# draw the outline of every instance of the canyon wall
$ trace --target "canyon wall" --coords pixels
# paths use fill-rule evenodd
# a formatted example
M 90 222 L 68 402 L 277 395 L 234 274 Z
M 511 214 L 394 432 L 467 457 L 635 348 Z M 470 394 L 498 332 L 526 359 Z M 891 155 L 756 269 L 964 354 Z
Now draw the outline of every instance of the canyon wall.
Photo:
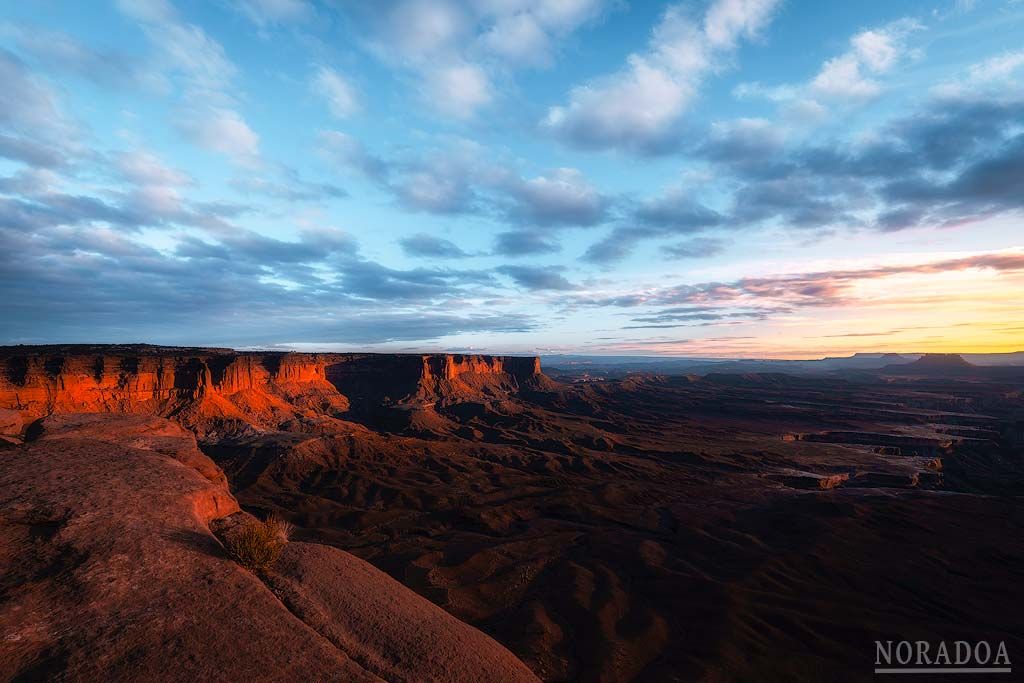
M 499 399 L 543 380 L 538 358 L 440 354 L 416 355 L 235 352 L 227 349 L 189 349 L 137 346 L 9 347 L 0 350 L 0 410 L 3 423 L 27 425 L 35 419 L 54 413 L 103 412 L 148 414 L 174 418 L 201 433 L 259 430 L 320 431 L 334 429 L 354 405 L 364 411 L 383 405 Z

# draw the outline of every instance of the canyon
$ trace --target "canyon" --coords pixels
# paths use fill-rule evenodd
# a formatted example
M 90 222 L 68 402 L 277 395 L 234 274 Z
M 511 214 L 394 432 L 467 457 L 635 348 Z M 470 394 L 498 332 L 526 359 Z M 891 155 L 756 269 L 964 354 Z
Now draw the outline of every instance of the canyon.
M 118 623 L 115 615 L 143 608 L 126 593 L 103 609 L 102 628 L 68 636 L 67 623 L 26 622 L 23 616 L 67 612 L 71 620 L 88 601 L 68 587 L 131 575 L 154 584 L 150 607 L 170 600 L 216 606 L 202 627 L 223 643 L 274 637 L 323 653 L 301 664 L 282 651 L 277 680 L 331 670 L 386 680 L 470 680 L 469 668 L 494 671 L 487 680 L 603 681 L 867 680 L 877 639 L 1005 640 L 1013 653 L 1023 646 L 1015 611 L 1024 564 L 1020 491 L 1024 481 L 1024 368 L 976 368 L 962 359 L 925 356 L 894 368 L 889 357 L 817 374 L 734 371 L 722 365 L 594 378 L 591 366 L 543 368 L 537 358 L 447 354 L 312 354 L 128 345 L 0 348 L 0 468 L 6 500 L 0 523 L 11 556 L 0 611 L 4 632 L 22 634 L 7 677 L 99 671 L 77 659 L 87 646 L 105 653 L 106 673 L 123 674 L 132 659 L 156 667 L 151 633 Z M 262 579 L 233 565 L 222 548 L 224 520 L 281 514 L 297 528 L 277 568 Z M 262 660 L 239 648 L 233 661 L 180 630 L 175 646 L 183 659 L 249 676 Z M 114 561 L 134 543 L 161 560 L 128 567 Z M 142 654 L 132 655 L 109 635 L 128 628 Z M 435 642 L 448 659 L 431 664 L 422 641 Z M 230 619 L 226 606 L 243 604 L 242 595 L 263 595 Z M 125 524 L 131 530 L 118 551 L 105 555 Z M 270 631 L 233 630 L 243 617 Z M 454 661 L 469 650 L 480 654 L 471 664 Z M 423 621 L 420 630 L 393 626 Z

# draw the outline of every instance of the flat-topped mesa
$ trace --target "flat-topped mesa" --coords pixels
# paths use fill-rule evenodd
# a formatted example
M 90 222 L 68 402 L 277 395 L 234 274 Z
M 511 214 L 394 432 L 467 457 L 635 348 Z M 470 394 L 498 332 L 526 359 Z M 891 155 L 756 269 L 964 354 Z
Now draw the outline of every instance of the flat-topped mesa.
M 415 400 L 427 402 L 453 403 L 501 400 L 510 398 L 521 389 L 540 386 L 546 378 L 541 374 L 539 357 L 518 357 L 444 354 L 444 355 L 423 355 L 421 375 L 417 382 Z
M 107 346 L 79 347 L 0 347 L 0 410 L 17 411 L 23 425 L 52 413 L 103 412 L 146 414 L 171 417 L 194 429 L 200 436 L 256 430 L 334 431 L 339 417 L 350 410 L 350 398 L 361 411 L 399 403 L 452 402 L 503 399 L 522 388 L 544 386 L 538 358 L 448 354 L 409 355 L 236 352 L 229 350 L 118 346 Z
M 119 354 L 61 353 L 58 348 L 35 354 L 28 348 L 0 352 L 0 409 L 19 411 L 24 423 L 52 413 L 97 412 L 129 413 L 171 416 L 203 433 L 216 423 L 220 428 L 233 421 L 236 428 L 274 429 L 284 422 L 313 417 L 310 412 L 331 415 L 348 409 L 348 403 L 325 377 L 326 357 L 314 354 L 283 354 L 239 353 L 202 349 L 173 349 L 159 354 L 150 347 L 133 354 L 130 347 L 118 347 Z
M 445 380 L 453 380 L 463 374 L 497 375 L 504 374 L 520 382 L 528 381 L 541 374 L 540 357 L 514 357 L 478 355 L 444 354 L 442 355 L 423 355 L 423 379 L 435 378 Z

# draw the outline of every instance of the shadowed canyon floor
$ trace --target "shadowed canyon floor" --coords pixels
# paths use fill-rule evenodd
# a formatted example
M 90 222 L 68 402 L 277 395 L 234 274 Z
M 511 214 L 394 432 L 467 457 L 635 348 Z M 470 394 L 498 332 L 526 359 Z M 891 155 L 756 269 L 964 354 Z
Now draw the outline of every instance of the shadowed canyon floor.
M 37 419 L 52 413 L 119 412 L 170 417 L 197 434 L 204 455 L 221 467 L 241 507 L 260 516 L 275 510 L 296 524 L 298 541 L 331 545 L 360 557 L 508 648 L 543 680 L 627 681 L 870 680 L 877 640 L 1004 640 L 1012 656 L 1024 652 L 1019 606 L 1024 578 L 1024 516 L 1019 497 L 1024 478 L 1024 369 L 977 368 L 940 358 L 904 366 L 806 376 L 771 373 L 639 376 L 593 382 L 551 381 L 533 359 L 457 356 L 240 354 L 224 350 L 129 347 L 11 348 L 0 353 L 0 426 L 15 450 L 44 448 Z

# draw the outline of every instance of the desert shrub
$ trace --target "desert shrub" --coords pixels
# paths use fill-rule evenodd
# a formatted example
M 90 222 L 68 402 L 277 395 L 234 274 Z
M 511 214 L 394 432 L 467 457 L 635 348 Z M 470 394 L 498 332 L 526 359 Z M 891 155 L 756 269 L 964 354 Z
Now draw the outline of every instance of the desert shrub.
M 263 524 L 283 543 L 287 543 L 290 539 L 290 537 L 294 530 L 294 525 L 284 519 L 275 513 L 271 513 Z
M 292 524 L 273 514 L 264 521 L 253 521 L 227 538 L 226 548 L 234 560 L 252 571 L 263 571 L 269 569 L 277 560 L 293 529 Z

